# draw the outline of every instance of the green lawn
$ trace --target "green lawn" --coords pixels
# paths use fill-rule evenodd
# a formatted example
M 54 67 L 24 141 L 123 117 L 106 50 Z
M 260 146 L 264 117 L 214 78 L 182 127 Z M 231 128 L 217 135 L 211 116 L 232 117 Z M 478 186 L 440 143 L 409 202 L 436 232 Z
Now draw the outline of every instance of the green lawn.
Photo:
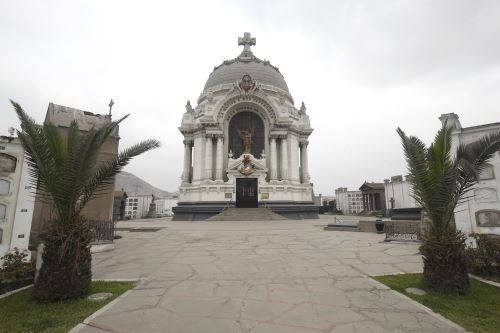
M 35 303 L 30 300 L 31 288 L 17 293 L 0 300 L 0 333 L 65 333 L 96 311 L 129 289 L 135 286 L 135 282 L 109 282 L 97 281 L 92 283 L 90 293 L 103 292 L 110 292 L 114 295 L 105 301 L 95 302 L 89 301 L 86 298 L 56 303 L 40 304 Z
M 378 281 L 403 294 L 415 300 L 463 327 L 475 333 L 496 333 L 500 332 L 500 288 L 472 279 L 471 284 L 472 294 L 465 296 L 453 295 L 430 292 L 426 295 L 420 296 L 406 293 L 405 289 L 409 287 L 415 287 L 424 289 L 422 282 L 422 274 L 405 274 L 401 275 L 392 275 L 373 277 Z

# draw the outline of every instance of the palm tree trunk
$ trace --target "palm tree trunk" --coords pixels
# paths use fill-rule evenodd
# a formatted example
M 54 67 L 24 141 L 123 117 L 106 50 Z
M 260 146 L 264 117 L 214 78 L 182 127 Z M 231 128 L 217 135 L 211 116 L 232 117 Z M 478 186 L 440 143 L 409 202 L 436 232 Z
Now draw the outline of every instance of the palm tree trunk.
M 423 278 L 425 287 L 435 291 L 463 294 L 468 294 L 470 291 L 470 284 L 467 269 L 465 242 L 465 237 L 461 232 L 456 230 L 452 225 L 444 230 L 436 230 L 432 227 L 424 236 L 424 244 L 419 248 L 423 256 L 424 266 Z
M 52 302 L 81 297 L 87 293 L 91 282 L 91 261 L 90 242 L 92 233 L 88 223 L 83 220 L 79 220 L 72 223 L 64 223 L 53 221 L 49 227 L 43 238 L 45 245 L 44 251 L 42 256 L 43 262 L 37 279 L 34 286 L 32 297 L 39 302 Z

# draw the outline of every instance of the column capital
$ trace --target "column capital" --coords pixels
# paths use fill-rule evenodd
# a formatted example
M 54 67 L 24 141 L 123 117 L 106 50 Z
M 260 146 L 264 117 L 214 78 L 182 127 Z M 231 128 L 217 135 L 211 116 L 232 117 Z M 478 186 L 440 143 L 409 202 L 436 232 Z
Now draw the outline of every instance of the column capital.
M 184 145 L 192 145 L 193 143 L 193 139 L 184 139 L 183 141 Z
M 307 147 L 309 143 L 309 141 L 305 139 L 301 139 L 299 142 L 300 146 Z

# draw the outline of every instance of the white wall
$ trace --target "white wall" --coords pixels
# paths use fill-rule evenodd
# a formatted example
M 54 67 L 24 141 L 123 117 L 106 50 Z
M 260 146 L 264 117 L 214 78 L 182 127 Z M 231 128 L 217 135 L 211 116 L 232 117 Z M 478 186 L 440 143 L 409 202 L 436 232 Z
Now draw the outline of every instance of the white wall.
M 28 166 L 25 159 L 23 161 L 23 167 L 21 171 L 21 176 L 16 208 L 10 246 L 12 248 L 17 247 L 21 249 L 28 249 L 31 227 L 33 217 L 34 203 L 35 199 L 34 195 L 35 189 L 30 183 L 29 179 Z
M 385 195 L 386 205 L 387 209 L 408 208 L 419 207 L 419 206 L 411 195 L 411 185 L 408 181 L 404 180 L 401 181 L 397 180 L 393 180 L 384 182 L 385 191 Z M 394 201 L 393 207 L 391 204 L 391 197 Z
M 17 138 L 10 142 L 6 139 L 0 139 L 0 152 L 17 158 L 16 168 L 14 173 L 0 171 L 0 179 L 7 180 L 10 184 L 9 193 L 6 195 L 0 195 L 0 203 L 6 205 L 7 209 L 5 218 L 0 220 L 0 229 L 2 229 L 2 237 L 0 245 L 0 257 L 4 255 L 15 247 L 24 250 L 28 249 L 34 203 L 34 197 L 31 193 L 32 191 L 29 182 L 28 168 L 24 156 L 24 149 Z
M 157 199 L 159 200 L 155 200 L 156 207 L 156 211 L 159 216 L 170 216 L 173 214 L 172 211 L 172 207 L 178 206 L 177 205 L 178 199 Z
M 496 152 L 489 162 L 490 166 L 490 172 L 485 172 L 481 175 L 479 183 L 468 193 L 469 198 L 465 203 L 457 207 L 455 211 L 455 220 L 457 227 L 466 233 L 476 232 L 477 233 L 483 233 L 500 234 L 500 226 L 496 227 L 480 226 L 481 219 L 476 213 L 487 210 L 500 212 L 500 152 Z M 458 146 L 458 144 L 467 144 L 478 140 L 486 134 L 500 131 L 500 123 L 493 123 L 484 125 L 454 130 L 452 137 L 453 142 L 453 146 Z
M 466 196 L 467 200 L 456 208 L 455 213 L 455 221 L 457 228 L 468 234 L 472 232 L 481 233 L 500 234 L 500 226 L 480 226 L 480 219 L 477 215 L 484 211 L 500 212 L 500 152 L 496 152 L 489 162 L 490 166 L 489 176 L 486 178 L 486 171 L 482 174 L 478 183 Z M 460 123 L 456 114 L 441 115 L 440 119 L 443 123 L 448 118 L 448 125 L 452 124 L 458 127 L 452 131 L 452 157 L 455 157 L 456 148 L 461 144 L 468 144 L 478 140 L 487 134 L 500 131 L 500 123 L 494 123 L 471 127 L 463 128 Z M 390 198 L 394 196 L 395 202 L 395 208 L 400 208 L 415 207 L 415 203 L 410 196 L 411 188 L 407 181 L 396 183 L 390 182 L 385 184 L 386 188 L 386 202 L 390 208 Z

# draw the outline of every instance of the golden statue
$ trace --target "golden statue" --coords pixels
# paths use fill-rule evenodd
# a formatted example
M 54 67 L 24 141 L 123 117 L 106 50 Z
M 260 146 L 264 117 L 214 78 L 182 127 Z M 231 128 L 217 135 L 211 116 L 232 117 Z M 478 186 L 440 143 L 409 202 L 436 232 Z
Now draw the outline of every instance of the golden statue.
M 251 127 L 247 130 L 241 130 L 237 127 L 236 126 L 236 130 L 240 138 L 242 139 L 244 150 L 243 154 L 251 154 L 252 143 L 252 139 L 255 134 L 255 128 Z

